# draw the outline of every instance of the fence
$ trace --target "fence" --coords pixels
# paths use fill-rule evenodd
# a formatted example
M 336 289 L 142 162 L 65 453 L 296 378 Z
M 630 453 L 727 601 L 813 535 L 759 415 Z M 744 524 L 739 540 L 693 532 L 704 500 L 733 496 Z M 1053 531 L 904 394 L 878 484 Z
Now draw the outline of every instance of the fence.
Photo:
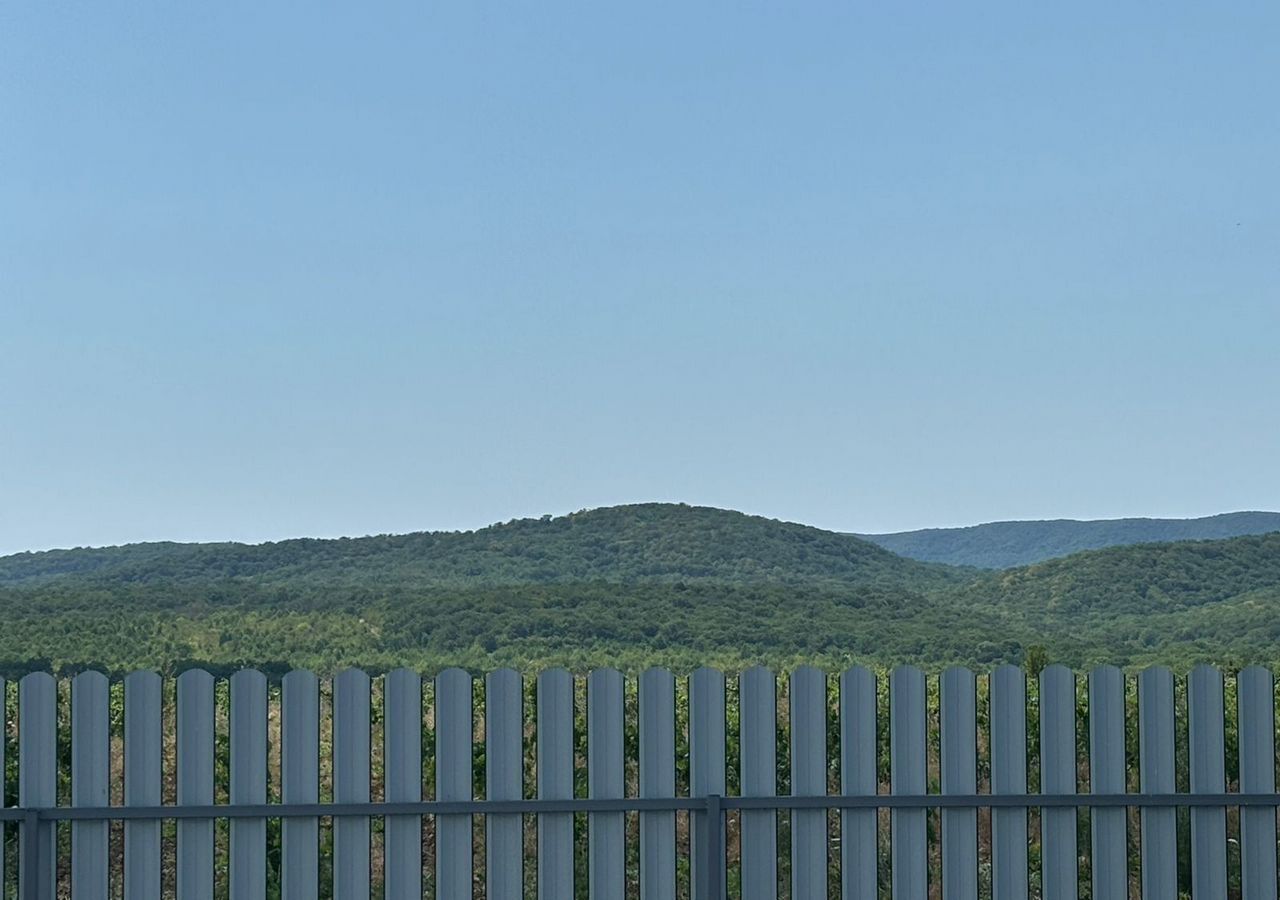
M 1226 898 L 1237 883 L 1245 900 L 1275 900 L 1277 881 L 1275 699 L 1270 671 L 1250 667 L 1229 680 L 1212 667 L 1197 667 L 1183 682 L 1165 668 L 1148 669 L 1136 677 L 1136 705 L 1121 670 L 1101 666 L 1083 679 L 1053 665 L 1030 681 L 1012 666 L 983 677 L 955 667 L 933 682 L 915 667 L 896 668 L 883 685 L 865 668 L 852 668 L 831 681 L 817 668 L 799 667 L 782 686 L 766 668 L 749 669 L 733 680 L 704 667 L 681 685 L 667 670 L 646 670 L 634 684 L 608 668 L 590 673 L 580 698 L 569 672 L 544 671 L 530 687 L 511 669 L 492 672 L 478 685 L 463 670 L 447 669 L 428 682 L 406 669 L 390 672 L 378 686 L 358 669 L 341 673 L 328 685 L 307 671 L 286 674 L 277 693 L 257 670 L 236 672 L 225 689 L 207 671 L 184 671 L 167 707 L 165 682 L 152 672 L 124 678 L 122 721 L 113 725 L 113 685 L 100 673 L 81 673 L 64 690 L 48 673 L 26 675 L 17 689 L 18 805 L 0 814 L 18 828 L 21 899 L 52 898 L 68 886 L 73 898 L 104 898 L 119 880 L 129 900 L 162 896 L 162 823 L 177 822 L 171 887 L 182 900 L 213 898 L 217 881 L 235 898 L 264 898 L 276 879 L 283 898 L 369 897 L 380 883 L 385 897 L 520 898 L 533 886 L 544 900 L 582 896 L 574 871 L 585 852 L 587 896 L 623 899 L 634 868 L 642 900 L 725 897 L 728 857 L 745 900 L 841 898 L 916 900 L 939 894 L 946 900 L 1022 900 L 1038 892 L 1047 900 L 1126 900 L 1132 874 L 1147 900 Z M 280 822 L 279 857 L 268 857 L 268 823 Z M 1238 851 L 1228 852 L 1228 826 L 1238 811 Z M 371 858 L 371 825 L 381 822 L 380 853 Z M 580 815 L 587 819 L 585 847 L 574 829 Z M 332 847 L 321 850 L 321 827 L 331 827 Z M 424 851 L 424 823 L 433 830 L 432 854 Z M 165 777 L 172 777 L 173 802 L 163 802 Z M 230 832 L 225 848 L 215 837 L 215 825 Z M 1029 793 L 1029 773 L 1038 770 L 1038 793 Z M 687 838 L 677 826 L 677 816 L 689 816 Z M 888 859 L 880 857 L 887 817 Z M 109 802 L 121 773 L 120 803 Z M 123 822 L 122 843 L 108 823 Z M 1126 751 L 1127 724 L 1137 743 Z

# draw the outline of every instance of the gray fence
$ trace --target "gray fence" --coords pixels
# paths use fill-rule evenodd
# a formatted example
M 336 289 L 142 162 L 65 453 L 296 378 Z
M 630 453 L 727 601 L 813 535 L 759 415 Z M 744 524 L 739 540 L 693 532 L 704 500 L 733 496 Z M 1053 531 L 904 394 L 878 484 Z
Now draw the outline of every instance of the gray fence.
M 541 673 L 532 692 L 514 670 L 492 672 L 478 685 L 468 673 L 450 668 L 426 682 L 414 671 L 391 671 L 377 687 L 363 671 L 347 670 L 327 685 L 308 671 L 285 674 L 277 694 L 262 673 L 248 669 L 231 676 L 225 712 L 217 679 L 197 669 L 179 675 L 174 694 L 154 672 L 133 673 L 123 682 L 123 721 L 112 724 L 112 685 L 101 673 L 78 674 L 64 691 L 50 674 L 29 674 L 18 683 L 18 806 L 0 813 L 19 830 L 21 898 L 55 897 L 61 871 L 75 898 L 106 898 L 116 854 L 110 822 L 123 821 L 122 892 L 131 900 L 159 898 L 162 891 L 162 822 L 176 821 L 173 886 L 182 900 L 212 898 L 222 868 L 231 898 L 264 898 L 274 877 L 284 898 L 316 898 L 324 871 L 336 898 L 367 898 L 380 882 L 385 898 L 422 898 L 426 881 L 437 897 L 515 900 L 532 884 L 543 900 L 574 898 L 576 864 L 585 848 L 588 896 L 623 900 L 634 868 L 642 900 L 724 897 L 728 856 L 745 900 L 842 898 L 921 900 L 939 891 L 945 900 L 1023 900 L 1038 892 L 1047 900 L 1125 900 L 1133 877 L 1144 899 L 1224 900 L 1235 883 L 1246 900 L 1276 900 L 1277 881 L 1275 698 L 1271 672 L 1251 667 L 1228 679 L 1212 667 L 1197 667 L 1183 682 L 1165 668 L 1148 669 L 1136 677 L 1136 723 L 1127 713 L 1126 677 L 1116 668 L 1100 667 L 1083 678 L 1053 665 L 1031 683 L 1013 666 L 980 678 L 967 669 L 948 669 L 934 685 L 915 667 L 896 668 L 882 686 L 870 670 L 855 667 L 833 678 L 815 668 L 800 667 L 781 685 L 766 668 L 747 669 L 733 683 L 717 670 L 699 669 L 681 686 L 668 670 L 647 670 L 633 686 L 617 670 L 597 670 L 586 678 L 584 726 L 572 675 L 560 669 Z M 268 821 L 280 819 L 279 859 L 268 862 Z M 332 822 L 331 869 L 322 863 L 321 827 Z M 381 851 L 371 865 L 371 822 L 382 822 Z M 586 848 L 575 837 L 575 814 L 587 815 Z M 1189 840 L 1178 840 L 1180 808 L 1189 809 Z M 424 853 L 424 820 L 434 828 L 433 853 Z M 214 838 L 219 820 L 229 821 L 226 847 Z M 688 815 L 688 839 L 678 838 L 677 817 Z M 59 747 L 69 748 L 69 772 L 60 772 Z M 173 779 L 173 802 L 163 803 L 165 775 Z M 122 804 L 109 802 L 120 773 Z M 888 818 L 888 860 L 879 859 Z M 1138 739 L 1126 754 L 1126 724 Z

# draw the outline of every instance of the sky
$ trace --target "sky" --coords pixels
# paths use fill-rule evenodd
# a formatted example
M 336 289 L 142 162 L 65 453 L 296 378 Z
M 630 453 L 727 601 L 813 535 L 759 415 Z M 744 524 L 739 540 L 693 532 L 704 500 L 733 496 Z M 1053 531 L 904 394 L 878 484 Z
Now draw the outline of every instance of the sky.
M 842 530 L 873 532 L 1023 518 L 1199 515 L 1280 504 L 1280 3 L 871 4 L 867 3 L 529 4 L 11 2 L 0 5 L 0 552 L 152 540 L 261 540 L 461 528 L 623 502 L 666 500 L 720 506 Z

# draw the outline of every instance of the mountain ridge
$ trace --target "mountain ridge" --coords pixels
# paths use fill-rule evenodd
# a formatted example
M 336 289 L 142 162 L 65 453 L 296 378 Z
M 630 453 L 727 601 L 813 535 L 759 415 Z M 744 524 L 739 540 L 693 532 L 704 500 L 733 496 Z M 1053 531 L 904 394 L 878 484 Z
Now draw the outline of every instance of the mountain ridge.
M 1084 551 L 1119 546 L 1193 540 L 1217 540 L 1280 531 L 1280 513 L 1264 511 L 1240 511 L 1186 519 L 1142 517 L 1091 520 L 1063 519 L 999 521 L 954 528 L 929 528 L 902 532 L 856 535 L 902 556 L 923 561 L 991 569 L 1003 569 L 1032 564 Z
M 1280 662 L 1280 534 L 1110 547 L 1007 570 L 960 568 L 906 559 L 853 536 L 706 507 L 640 503 L 548 518 L 517 520 L 474 532 L 289 541 L 263 545 L 138 545 L 94 551 L 59 551 L 0 558 L 0 674 L 10 678 L 33 667 L 178 668 L 191 661 L 210 666 L 299 665 L 329 673 L 349 664 L 381 670 L 407 664 L 425 670 L 448 664 L 475 668 L 614 665 L 634 671 L 653 664 L 688 670 L 698 665 L 897 664 L 984 666 L 1021 660 L 1030 647 L 1043 647 L 1047 658 L 1073 665 Z

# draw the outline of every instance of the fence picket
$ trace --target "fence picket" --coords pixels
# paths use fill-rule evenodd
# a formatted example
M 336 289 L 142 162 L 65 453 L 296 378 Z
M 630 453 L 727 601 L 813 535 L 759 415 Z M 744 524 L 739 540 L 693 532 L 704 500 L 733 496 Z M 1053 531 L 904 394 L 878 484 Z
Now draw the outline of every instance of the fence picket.
M 319 678 L 309 671 L 295 670 L 284 676 L 282 683 L 281 735 L 281 794 L 284 803 L 315 804 L 319 799 Z M 287 817 L 282 822 L 281 888 L 283 900 L 302 900 L 319 896 L 319 822 L 317 818 Z
M 214 760 L 215 738 L 214 679 L 210 673 L 196 668 L 183 672 L 177 679 L 177 804 L 182 805 L 211 805 L 214 801 Z M 177 825 L 177 893 L 179 900 L 212 900 L 214 885 L 214 821 L 210 819 L 181 819 Z
M 589 674 L 587 682 L 587 720 L 588 796 L 592 798 L 620 798 L 624 796 L 623 723 L 623 700 L 624 682 L 621 673 L 614 669 L 598 669 Z M 590 812 L 588 816 L 588 868 L 589 896 L 594 900 L 622 900 L 625 889 L 625 818 L 622 812 Z
M 843 672 L 840 681 L 840 712 L 841 792 L 846 795 L 875 795 L 878 791 L 877 762 L 877 699 L 875 675 L 868 669 L 858 666 Z M 848 809 L 841 812 L 841 875 L 843 900 L 877 900 L 877 815 L 874 809 Z
M 741 673 L 739 682 L 740 712 L 740 768 L 741 792 L 744 797 L 776 797 L 776 681 L 773 671 L 757 665 Z M 777 813 L 771 809 L 741 811 L 740 840 L 742 900 L 777 900 Z
M 486 678 L 485 706 L 486 774 L 486 800 L 520 800 L 523 796 L 523 688 L 520 674 L 508 668 L 490 673 Z M 523 850 L 522 817 L 518 814 L 493 814 L 486 817 L 486 849 L 487 900 L 520 900 L 523 888 Z
M 265 676 L 257 670 L 247 669 L 236 672 L 230 679 L 230 802 L 234 804 L 262 804 L 266 802 L 267 764 L 267 684 Z M 230 822 L 230 895 L 233 900 L 266 900 L 266 820 L 262 818 L 236 818 Z
M 826 677 L 823 671 L 811 666 L 802 666 L 792 671 L 789 694 L 791 745 L 791 787 L 793 796 L 823 796 L 827 795 L 826 712 Z M 792 811 L 791 844 L 792 900 L 827 900 L 827 811 L 821 809 Z
M 991 792 L 1002 795 L 1022 795 L 1027 793 L 1026 681 L 1022 669 L 1006 664 L 996 669 L 991 678 L 990 693 L 991 751 Z M 993 900 L 1028 900 L 1028 858 L 1027 809 L 1015 807 L 1005 807 L 992 810 L 992 870 Z
M 1226 900 L 1231 890 L 1226 832 L 1228 771 L 1223 675 L 1203 664 L 1186 676 L 1191 801 L 1177 794 L 1176 676 L 1157 666 L 1138 675 L 1138 796 L 1127 800 L 1125 678 L 1118 668 L 1102 666 L 1088 674 L 1090 791 L 1109 802 L 1092 808 L 1091 898 L 1128 900 L 1127 810 L 1117 797 L 1139 810 L 1142 900 L 1175 900 L 1187 872 L 1193 900 Z M 70 681 L 70 756 L 58 758 L 59 683 L 43 672 L 21 679 L 18 710 L 18 816 L 19 897 L 54 899 L 58 874 L 69 876 L 74 900 L 106 900 L 112 876 L 108 823 L 56 809 L 63 763 L 70 767 L 70 806 L 83 809 L 110 805 L 112 688 L 103 674 L 85 671 Z M 942 805 L 929 795 L 927 678 L 919 669 L 904 665 L 889 675 L 890 792 L 926 800 L 889 809 L 892 900 L 926 900 L 940 849 L 941 900 L 978 900 L 978 808 L 977 681 L 971 669 L 951 667 L 940 677 L 941 790 L 966 805 L 942 807 L 940 833 L 929 834 L 927 810 Z M 990 679 L 991 792 L 1018 805 L 992 805 L 992 900 L 1028 900 L 1028 802 L 1040 807 L 1038 894 L 1046 900 L 1078 900 L 1077 806 L 1028 796 L 1027 678 L 1014 666 L 1002 666 Z M 674 809 L 640 809 L 638 855 L 628 857 L 627 811 L 587 809 L 587 855 L 575 860 L 574 812 L 537 813 L 539 900 L 574 897 L 574 864 L 585 864 L 587 883 L 575 886 L 594 900 L 673 900 L 683 888 Z M 626 721 L 626 680 L 616 669 L 600 669 L 586 678 L 585 793 L 595 801 L 626 797 L 626 734 L 638 735 L 638 793 L 643 801 L 676 798 L 676 682 L 669 669 L 649 669 L 639 676 L 639 717 Z M 828 811 L 801 803 L 746 807 L 727 798 L 739 819 L 742 900 L 823 900 L 830 895 Z M 1237 674 L 1240 792 L 1263 797 L 1240 805 L 1242 900 L 1277 900 L 1275 704 L 1273 674 L 1255 666 Z M 689 679 L 689 775 L 692 807 L 688 887 L 694 900 L 724 900 L 726 889 L 723 799 L 726 785 L 725 676 L 703 667 Z M 486 815 L 484 887 L 474 880 L 473 812 L 437 815 L 434 896 L 519 900 L 525 892 L 524 821 L 519 811 Z M 232 900 L 266 899 L 278 865 L 282 899 L 319 896 L 319 819 L 283 814 L 280 858 L 266 856 L 266 818 L 231 814 L 228 889 Z M 165 683 L 154 672 L 135 672 L 124 678 L 124 806 L 162 806 Z M 520 673 L 505 668 L 486 675 L 484 689 L 484 797 L 497 802 L 524 799 L 524 692 Z M 176 759 L 177 806 L 214 804 L 215 680 L 205 671 L 188 670 L 177 678 Z M 283 676 L 281 710 L 281 801 L 287 805 L 319 802 L 320 685 L 316 675 L 299 669 Z M 828 773 L 827 675 L 804 665 L 791 672 L 787 697 L 791 798 L 826 798 Z M 262 806 L 267 796 L 268 691 L 263 673 L 245 669 L 230 678 L 230 804 Z M 403 668 L 386 675 L 382 710 L 386 801 L 415 802 L 423 798 L 422 682 Z M 353 668 L 333 679 L 334 801 L 358 806 L 371 800 L 371 680 Z M 777 797 L 778 684 L 771 670 L 755 666 L 739 675 L 739 769 L 743 799 Z M 1039 794 L 1056 798 L 1077 794 L 1076 675 L 1056 664 L 1038 674 Z M 574 680 L 565 670 L 550 670 L 537 679 L 537 797 L 568 801 L 575 796 Z M 469 802 L 473 795 L 473 678 L 450 668 L 436 678 L 436 800 Z M 875 676 L 857 666 L 839 676 L 840 793 L 874 797 L 878 790 Z M 878 900 L 876 807 L 840 811 L 841 898 Z M 122 890 L 132 900 L 162 896 L 161 815 L 123 819 Z M 422 816 L 386 816 L 383 896 L 396 900 L 423 895 Z M 365 812 L 335 817 L 334 897 L 370 898 L 372 817 Z M 177 819 L 176 893 L 180 900 L 211 900 L 214 892 L 214 819 Z M 778 815 L 789 812 L 789 887 L 778 884 Z M 1190 807 L 1190 867 L 1179 873 L 1177 809 Z M 69 821 L 71 853 L 57 839 L 58 821 Z M 639 883 L 627 880 L 627 859 L 638 860 Z
M 7 862 L 5 848 L 7 843 L 8 823 L 0 821 L 0 886 L 7 885 Z M 0 718 L 7 727 L 8 716 L 7 709 L 7 681 L 0 676 Z M 6 727 L 0 727 L 0 773 L 7 773 L 6 762 L 6 746 L 7 742 Z M 0 789 L 0 810 L 6 806 L 5 792 Z
M 896 795 L 922 795 L 926 793 L 926 716 L 925 677 L 918 668 L 901 665 L 890 673 L 890 734 L 891 792 Z M 926 809 L 894 809 L 891 813 L 891 891 L 893 900 L 925 900 L 928 894 L 927 875 L 927 858 Z
M 651 668 L 641 674 L 639 684 L 639 796 L 650 798 L 675 797 L 675 678 L 667 669 Z M 675 900 L 676 856 L 674 811 L 640 812 L 640 900 Z
M 1125 730 L 1124 677 L 1120 669 L 1113 666 L 1098 666 L 1089 673 L 1089 741 L 1090 789 L 1092 794 L 1120 794 L 1125 792 Z M 1091 812 L 1092 893 L 1094 900 L 1128 900 L 1126 812 L 1123 808 L 1095 808 Z
M 1174 761 L 1174 687 L 1172 671 L 1154 665 L 1139 674 L 1139 774 L 1141 791 L 1151 793 L 1172 792 L 1176 789 Z M 1177 900 L 1177 855 L 1176 810 L 1170 807 L 1161 808 L 1143 807 L 1140 816 L 1141 838 L 1141 879 L 1143 900 Z
M 56 804 L 57 773 L 56 744 L 56 683 L 52 675 L 44 672 L 36 672 L 24 676 L 19 683 L 19 806 L 36 808 L 51 807 Z M 40 860 L 38 872 L 35 862 L 29 858 L 27 823 L 20 827 L 20 861 L 19 865 L 20 893 L 24 900 L 52 900 L 55 896 L 56 861 L 55 854 L 55 822 L 43 821 L 37 825 L 36 839 Z
M 370 678 L 360 669 L 347 669 L 335 676 L 333 683 L 333 792 L 336 803 L 367 803 L 370 797 Z M 336 816 L 333 821 L 333 887 L 335 900 L 368 900 L 370 888 L 370 822 L 367 816 Z
M 71 805 L 81 807 L 101 807 L 109 804 L 109 681 L 103 673 L 87 671 L 79 674 L 72 680 L 71 699 L 72 703 L 71 726 L 72 750 Z M 108 823 L 104 821 L 74 821 L 72 825 L 71 883 L 76 900 L 105 900 L 108 896 Z M 0 773 L 4 763 L 0 758 Z
M 0 821 L 0 886 L 7 885 L 7 861 L 5 851 L 9 823 Z M 4 726 L 7 726 L 8 717 L 7 708 L 7 684 L 4 678 L 0 676 L 0 719 L 4 720 Z M 7 727 L 0 727 L 0 773 L 7 772 L 6 759 Z M 0 790 L 0 810 L 6 807 L 5 791 Z
M 536 765 L 537 797 L 546 800 L 563 800 L 573 798 L 573 678 L 564 668 L 543 671 L 537 678 Z M 537 880 L 539 900 L 555 900 L 574 896 L 573 871 L 573 813 L 539 813 L 537 817 Z
M 1051 665 L 1042 670 L 1039 681 L 1040 729 L 1040 789 L 1043 793 L 1068 795 L 1077 793 L 1076 764 L 1076 726 L 1075 719 L 1076 685 L 1074 672 L 1061 665 Z M 1041 810 L 1042 886 L 1044 900 L 1078 900 L 1077 814 L 1074 808 L 1046 808 Z
M 724 674 L 717 670 L 702 666 L 692 674 L 689 681 L 689 724 L 690 792 L 692 797 L 724 796 L 726 786 L 726 683 Z M 713 823 L 706 812 L 694 812 L 691 839 L 691 878 L 694 900 L 721 900 L 725 895 L 725 877 L 726 863 L 723 818 Z M 716 836 L 711 827 L 720 833 L 714 843 L 721 851 L 713 866 L 708 867 L 703 863 L 707 855 L 706 843 Z
M 1276 788 L 1275 771 L 1275 720 L 1273 675 L 1266 669 L 1257 666 L 1244 669 L 1237 675 L 1237 687 L 1240 788 L 1242 792 L 1274 793 Z M 1277 893 L 1277 837 L 1275 808 L 1251 807 L 1240 810 L 1242 877 L 1242 897 L 1246 900 L 1275 900 Z
M 384 760 L 385 797 L 388 802 L 420 802 L 422 798 L 422 680 L 417 672 L 401 668 L 386 674 L 384 686 Z M 385 869 L 384 880 L 385 900 L 419 900 L 422 896 L 422 817 L 415 815 L 385 817 Z
M 973 672 L 964 667 L 951 667 L 942 674 L 940 687 L 941 765 L 941 788 L 943 794 L 973 795 L 977 789 L 976 679 Z M 973 808 L 943 809 L 941 816 L 942 840 L 942 893 L 944 900 L 977 900 L 977 810 Z
M 473 798 L 472 780 L 473 718 L 472 696 L 473 682 L 469 673 L 459 668 L 449 668 L 438 673 L 436 681 L 436 748 L 437 770 L 436 799 L 443 801 L 467 801 Z M 437 867 L 436 880 L 437 896 L 452 898 L 470 897 L 472 893 L 473 867 L 472 842 L 472 817 L 468 814 L 450 814 L 437 816 Z
M 1192 793 L 1221 793 L 1226 790 L 1224 744 L 1224 711 L 1223 678 L 1216 668 L 1199 664 L 1188 675 L 1188 714 L 1190 786 Z M 1192 896 L 1197 900 L 1227 900 L 1226 839 L 1226 812 L 1224 807 L 1197 807 L 1190 811 L 1192 863 Z
M 161 800 L 161 678 L 156 672 L 139 671 L 129 674 L 124 681 L 125 700 L 124 715 L 124 801 L 126 806 L 158 806 Z M 124 891 L 131 900 L 160 900 L 160 822 L 155 820 L 128 820 L 124 826 Z

